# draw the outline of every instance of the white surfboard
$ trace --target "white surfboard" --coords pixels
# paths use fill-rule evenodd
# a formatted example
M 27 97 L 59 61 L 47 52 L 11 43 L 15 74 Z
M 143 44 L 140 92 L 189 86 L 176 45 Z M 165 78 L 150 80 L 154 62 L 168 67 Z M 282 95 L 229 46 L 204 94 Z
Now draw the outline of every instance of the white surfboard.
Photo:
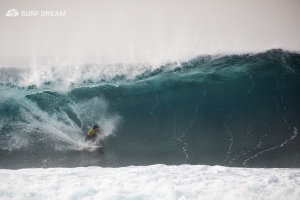
M 87 146 L 87 148 L 103 148 L 103 146 Z
M 84 147 L 86 149 L 91 149 L 89 150 L 96 149 L 100 149 L 104 147 L 102 146 L 93 145 L 89 145 Z
M 98 149 L 100 153 L 103 154 L 104 154 L 103 147 L 104 146 L 97 146 L 93 145 L 95 146 L 90 146 L 84 147 L 89 151 L 96 151 L 97 150 L 98 152 Z

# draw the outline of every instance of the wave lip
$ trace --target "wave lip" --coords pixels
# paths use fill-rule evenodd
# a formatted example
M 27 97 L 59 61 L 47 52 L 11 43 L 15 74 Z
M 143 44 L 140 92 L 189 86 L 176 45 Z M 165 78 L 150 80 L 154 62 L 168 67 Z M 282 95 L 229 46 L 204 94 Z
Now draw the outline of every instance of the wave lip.
M 276 61 L 281 62 L 285 62 L 286 59 L 295 58 L 296 53 L 284 51 L 280 49 L 274 49 L 264 53 L 235 55 L 218 55 L 212 56 L 208 55 L 200 56 L 190 60 L 182 60 L 166 63 L 159 63 L 121 64 L 123 63 L 115 64 L 87 63 L 74 63 L 73 61 L 69 63 L 62 60 L 42 59 L 37 63 L 32 63 L 28 61 L 24 61 L 26 66 L 19 68 L 20 63 L 16 62 L 16 66 L 6 65 L 10 67 L 4 67 L 0 68 L 0 84 L 15 87 L 34 89 L 40 88 L 54 90 L 63 92 L 70 91 L 72 88 L 87 85 L 112 84 L 118 85 L 147 78 L 155 77 L 157 75 L 170 71 L 186 70 L 192 67 L 197 67 L 201 66 L 207 70 L 210 68 L 212 74 L 214 70 L 219 70 L 222 66 L 234 64 L 231 69 L 236 70 L 235 68 L 240 69 L 243 64 L 247 65 L 256 62 L 264 62 L 268 59 L 274 59 L 272 62 Z M 208 73 L 208 71 L 204 71 L 203 73 Z M 288 63 L 285 67 L 289 67 Z M 292 65 L 289 69 L 293 69 Z M 214 66 L 212 67 L 205 67 L 207 66 Z M 220 65 L 220 67 L 215 66 Z

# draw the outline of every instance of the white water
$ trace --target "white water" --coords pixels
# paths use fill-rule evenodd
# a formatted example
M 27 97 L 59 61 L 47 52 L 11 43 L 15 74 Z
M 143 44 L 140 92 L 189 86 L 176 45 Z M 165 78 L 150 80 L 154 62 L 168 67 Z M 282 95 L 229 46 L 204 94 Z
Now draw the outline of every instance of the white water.
M 76 168 L 23 169 L 17 170 L 0 170 L 0 199 L 105 199 L 178 199 L 182 200 L 187 199 L 226 199 L 230 200 L 235 199 L 268 199 L 272 200 L 281 199 L 286 199 L 293 200 L 300 199 L 300 169 L 261 169 L 239 168 L 231 168 L 219 166 L 187 165 L 176 166 L 156 165 L 150 166 L 135 166 L 119 168 L 104 168 L 98 167 Z

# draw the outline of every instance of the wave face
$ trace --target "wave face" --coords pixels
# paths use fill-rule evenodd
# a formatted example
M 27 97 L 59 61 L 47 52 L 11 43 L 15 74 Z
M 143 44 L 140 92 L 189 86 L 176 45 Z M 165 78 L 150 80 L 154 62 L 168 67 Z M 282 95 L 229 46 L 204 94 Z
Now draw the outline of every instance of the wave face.
M 149 64 L 137 65 L 102 65 L 90 64 L 60 68 L 53 64 L 42 68 L 1 68 L 0 131 L 0 168 L 45 167 L 71 167 L 97 165 L 108 167 L 116 167 L 134 165 L 147 165 L 160 163 L 173 165 L 190 164 L 219 165 L 241 167 L 300 167 L 300 139 L 298 132 L 300 125 L 300 54 L 278 50 L 273 50 L 263 53 L 251 55 L 203 56 L 184 62 L 169 63 L 159 67 L 154 67 Z M 104 155 L 100 154 L 98 150 L 87 149 L 83 138 L 92 124 L 99 124 L 101 131 L 97 143 L 104 146 Z

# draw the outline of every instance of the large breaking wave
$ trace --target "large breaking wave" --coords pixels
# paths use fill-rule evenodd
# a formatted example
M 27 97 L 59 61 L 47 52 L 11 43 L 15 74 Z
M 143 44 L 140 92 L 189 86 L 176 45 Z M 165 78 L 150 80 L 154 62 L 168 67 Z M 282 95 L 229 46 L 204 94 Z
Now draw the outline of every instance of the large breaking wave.
M 1 168 L 87 166 L 91 165 L 112 166 L 145 165 L 161 163 L 166 164 L 200 164 L 251 167 L 300 167 L 300 138 L 297 133 L 300 126 L 300 54 L 278 50 L 272 50 L 264 53 L 239 55 L 215 56 L 201 56 L 188 61 L 173 62 L 159 66 L 148 64 L 131 65 L 127 64 L 107 65 L 101 64 L 61 65 L 55 62 L 28 68 L 9 67 L 0 69 L 0 150 Z M 101 155 L 96 151 L 87 151 L 84 137 L 87 131 L 94 124 L 100 124 L 101 134 L 97 143 L 104 145 L 105 154 Z

